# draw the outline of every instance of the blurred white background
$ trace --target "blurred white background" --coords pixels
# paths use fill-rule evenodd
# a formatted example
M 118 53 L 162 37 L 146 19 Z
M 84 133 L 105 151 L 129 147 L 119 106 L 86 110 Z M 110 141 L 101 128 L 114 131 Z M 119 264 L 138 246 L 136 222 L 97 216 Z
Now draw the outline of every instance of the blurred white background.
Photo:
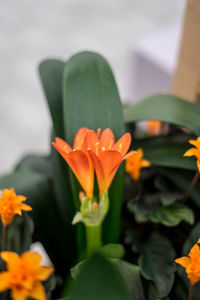
M 140 39 L 158 30 L 181 23 L 183 15 L 185 0 L 153 0 L 149 1 L 143 0 L 42 0 L 2 0 L 0 4 L 0 35 L 1 39 L 0 52 L 0 88 L 1 92 L 0 103 L 0 137 L 1 141 L 0 160 L 0 174 L 10 171 L 21 156 L 28 152 L 35 153 L 46 153 L 49 149 L 49 137 L 51 122 L 40 84 L 37 69 L 38 63 L 43 59 L 48 57 L 66 59 L 73 54 L 82 50 L 92 50 L 100 53 L 108 59 L 114 71 L 119 87 L 120 93 L 123 99 L 132 99 L 132 90 L 130 86 L 132 70 L 131 58 L 132 51 Z

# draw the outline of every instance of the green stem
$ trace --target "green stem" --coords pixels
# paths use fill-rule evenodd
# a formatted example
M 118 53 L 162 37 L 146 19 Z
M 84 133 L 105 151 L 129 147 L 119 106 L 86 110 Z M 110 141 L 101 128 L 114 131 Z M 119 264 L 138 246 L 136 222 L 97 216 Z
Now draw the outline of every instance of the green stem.
M 188 298 L 188 300 L 192 300 L 193 296 L 194 284 L 190 283 L 189 293 Z
M 2 247 L 1 251 L 6 251 L 7 249 L 7 240 L 8 230 L 8 226 L 4 225 L 3 226 L 2 242 Z M 5 262 L 2 260 L 2 270 L 4 270 L 6 266 Z
M 100 248 L 102 247 L 102 243 L 101 236 L 102 235 L 101 228 L 101 224 L 97 225 L 85 225 L 86 229 L 86 238 L 87 256 L 89 257 L 91 255 Z

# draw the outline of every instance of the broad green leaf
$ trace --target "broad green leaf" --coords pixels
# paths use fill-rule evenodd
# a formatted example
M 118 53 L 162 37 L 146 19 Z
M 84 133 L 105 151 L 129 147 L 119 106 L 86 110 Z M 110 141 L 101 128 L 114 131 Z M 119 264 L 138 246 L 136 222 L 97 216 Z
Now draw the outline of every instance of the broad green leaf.
M 189 253 L 191 249 L 198 240 L 200 237 L 200 223 L 199 221 L 191 231 L 189 236 L 185 242 L 182 250 L 182 254 L 183 256 L 187 256 Z
M 153 233 L 148 240 L 144 241 L 140 245 L 137 249 L 141 254 L 139 261 L 139 265 L 141 269 L 142 274 L 146 279 L 154 281 L 157 293 L 157 297 L 164 297 L 168 295 L 172 287 L 174 279 L 175 266 L 174 262 L 175 254 L 174 250 L 168 240 L 158 233 Z
M 15 168 L 16 171 L 21 170 L 30 170 L 35 171 L 41 173 L 50 177 L 51 176 L 51 172 L 49 156 L 45 156 L 36 154 L 27 154 L 29 155 L 25 155 L 18 163 Z
M 200 105 L 185 101 L 175 96 L 167 94 L 160 94 L 154 95 L 149 97 L 135 105 L 127 106 L 124 109 L 124 118 L 126 123 L 133 122 L 148 120 L 157 120 L 170 123 L 175 125 L 184 127 L 189 129 L 197 135 L 200 135 L 200 124 L 199 120 L 200 112 Z
M 39 72 L 41 80 L 42 85 L 47 99 L 47 101 L 51 115 L 55 130 L 57 136 L 63 138 L 64 136 L 63 117 L 62 94 L 62 84 L 63 78 L 64 62 L 54 59 L 48 59 L 50 60 L 45 60 L 39 64 Z
M 108 128 L 112 129 L 117 140 L 124 132 L 124 127 L 122 111 L 119 94 L 117 88 L 110 66 L 103 57 L 95 53 L 89 52 L 83 52 L 74 56 L 65 64 L 63 88 L 64 92 L 63 96 L 64 104 L 64 121 L 65 137 L 69 144 L 73 144 L 74 137 L 79 128 L 86 127 L 96 130 L 99 128 L 103 129 Z M 122 167 L 116 176 L 109 193 L 110 197 L 110 208 L 109 213 L 105 221 L 104 234 L 104 239 L 105 243 L 114 243 L 118 241 L 120 229 L 120 216 L 122 201 L 123 171 Z M 79 201 L 78 197 L 79 187 L 73 177 L 72 180 L 72 185 L 74 188 L 74 201 L 77 211 L 79 208 Z M 80 240 L 79 249 L 83 248 L 83 241 Z M 79 237 L 81 238 L 82 234 L 81 231 Z
M 62 300 L 78 300 L 82 299 L 93 300 L 132 300 L 127 287 L 120 273 L 114 265 L 98 254 L 95 254 L 88 262 L 84 264 L 77 278 L 74 283 L 72 288 L 69 294 Z
M 134 150 L 137 147 L 141 147 L 143 150 L 145 159 L 149 160 L 153 166 L 175 167 L 180 168 L 189 169 L 193 170 L 196 169 L 196 160 L 193 158 L 187 158 L 182 156 L 190 147 L 188 140 L 184 139 L 182 140 L 176 136 L 177 137 L 165 137 L 147 138 L 139 140 L 136 140 L 136 145 L 134 145 Z
M 155 180 L 155 185 L 161 192 L 160 199 L 162 204 L 164 205 L 168 205 L 172 204 L 178 200 L 176 199 L 181 199 L 182 195 L 183 196 L 179 189 L 178 189 L 174 186 L 173 182 L 169 180 L 165 177 L 160 175 L 161 176 L 157 176 Z

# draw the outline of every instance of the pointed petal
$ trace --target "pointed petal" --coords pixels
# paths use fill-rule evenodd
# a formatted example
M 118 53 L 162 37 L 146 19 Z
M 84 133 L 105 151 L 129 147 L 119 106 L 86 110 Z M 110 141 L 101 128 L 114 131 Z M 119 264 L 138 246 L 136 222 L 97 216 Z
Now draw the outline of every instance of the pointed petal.
M 33 289 L 29 295 L 29 297 L 33 298 L 37 300 L 45 300 L 47 299 L 46 296 L 44 288 L 42 284 L 38 281 L 39 282 L 36 282 Z
M 92 163 L 90 157 L 83 152 L 78 150 L 77 150 L 70 153 L 69 154 L 66 160 L 73 171 L 82 187 L 86 193 L 89 198 L 93 195 L 94 175 L 94 171 Z
M 113 133 L 111 129 L 108 128 L 106 129 L 102 132 L 99 142 L 100 140 L 100 146 L 104 148 L 106 149 L 104 150 L 111 150 L 113 145 L 114 145 L 115 141 Z
M 123 158 L 123 160 L 125 160 L 135 154 L 137 154 L 137 151 L 131 150 L 133 151 L 128 152 Z
M 198 149 L 200 150 L 200 137 L 198 137 L 197 140 L 189 140 L 189 143 L 193 145 Z
M 185 268 L 191 263 L 191 259 L 187 257 L 182 257 L 175 260 L 175 262 L 179 264 Z
M 32 207 L 26 204 L 22 203 L 21 208 L 22 210 L 27 211 L 32 211 Z
M 194 259 L 200 256 L 200 250 L 198 245 L 196 244 L 195 244 L 190 251 L 188 255 L 190 257 L 193 259 Z
M 57 137 L 55 140 L 55 142 L 52 142 L 52 145 L 57 149 L 55 146 L 55 145 L 62 150 L 67 153 L 71 152 L 72 150 L 72 148 L 68 145 L 70 144 L 66 143 L 63 139 Z
M 23 253 L 21 257 L 21 258 L 25 263 L 25 264 L 29 265 L 27 264 L 32 264 L 36 266 L 40 266 L 40 265 L 42 262 L 42 258 L 40 254 L 36 252 L 32 251 L 27 251 Z
M 104 173 L 106 175 L 108 175 L 118 164 L 122 162 L 122 156 L 120 152 L 112 150 L 105 150 L 107 151 L 103 151 L 99 157 L 100 160 L 103 167 Z
M 37 275 L 37 279 L 41 281 L 46 280 L 49 278 L 52 273 L 53 273 L 54 269 L 49 267 L 40 267 L 39 271 Z
M 191 148 L 185 152 L 184 155 L 185 156 L 194 156 L 198 157 L 199 153 L 199 151 L 195 148 Z
M 116 143 L 113 148 L 113 150 L 119 151 L 122 155 L 123 157 L 126 154 L 130 146 L 131 142 L 131 135 L 128 133 L 127 133 L 123 135 Z
M 11 294 L 13 300 L 26 300 L 27 298 L 27 294 L 22 291 L 24 290 L 18 289 L 12 289 Z
M 8 269 L 12 268 L 13 267 L 17 264 L 19 264 L 21 260 L 20 259 L 19 255 L 17 253 L 8 251 L 3 251 L 2 253 L 1 251 L 1 256 L 3 260 L 7 263 Z
M 98 136 L 95 132 L 94 130 L 90 130 L 87 134 L 87 142 L 88 150 L 90 150 L 97 155 L 99 154 L 100 145 L 99 141 Z
M 81 150 L 84 143 L 84 141 L 85 137 L 89 130 L 88 128 L 80 128 L 77 133 L 75 137 L 74 142 L 73 148 L 76 149 Z
M 0 292 L 2 292 L 10 288 L 10 282 L 9 278 L 10 280 L 9 272 L 3 272 L 1 273 L 0 274 Z
M 141 161 L 141 167 L 149 167 L 151 164 L 148 160 L 144 159 Z
M 105 190 L 104 185 L 105 176 L 104 174 L 104 170 L 100 160 L 99 159 L 95 154 L 90 151 L 89 150 L 89 154 L 91 158 L 96 174 L 98 183 L 99 191 L 101 195 L 104 191 Z

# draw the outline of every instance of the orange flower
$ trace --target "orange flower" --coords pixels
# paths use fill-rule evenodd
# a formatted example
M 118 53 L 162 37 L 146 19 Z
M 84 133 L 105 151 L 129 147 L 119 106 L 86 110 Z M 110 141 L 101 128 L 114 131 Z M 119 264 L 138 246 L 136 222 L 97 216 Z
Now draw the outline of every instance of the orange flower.
M 196 284 L 200 279 L 200 250 L 198 244 L 195 244 L 188 255 L 188 257 L 182 257 L 175 260 L 175 262 L 179 264 L 184 267 L 188 278 L 192 284 Z M 198 243 L 200 243 L 200 239 L 199 238 Z
M 82 187 L 86 193 L 88 197 L 92 197 L 93 195 L 94 177 L 94 170 L 91 159 L 90 158 L 87 151 L 86 136 L 89 130 L 89 129 L 85 128 L 81 128 L 77 133 L 75 137 L 74 142 L 73 149 L 63 140 L 59 138 L 56 138 L 55 142 L 52 143 L 53 145 L 56 149 L 62 156 L 68 164 L 74 173 Z
M 3 191 L 0 195 L 0 214 L 2 221 L 5 226 L 9 225 L 12 221 L 14 217 L 16 214 L 21 215 L 22 215 L 22 210 L 29 211 L 33 210 L 32 209 L 29 205 L 22 203 L 22 202 L 26 200 L 26 197 L 21 195 L 16 195 L 14 188 L 10 188 L 12 189 L 3 189 Z
M 148 131 L 148 135 L 151 136 L 157 136 L 157 135 L 161 134 L 162 131 L 163 123 L 159 121 L 153 120 L 152 121 L 148 121 L 147 123 Z
M 132 179 L 136 181 L 139 179 L 141 171 L 141 168 L 148 167 L 151 165 L 149 161 L 145 159 L 143 159 L 143 150 L 140 148 L 139 147 L 136 154 L 132 156 L 127 158 L 126 161 L 126 172 L 130 175 Z
M 8 289 L 11 289 L 11 295 L 13 300 L 24 300 L 28 298 L 31 298 L 39 300 L 46 300 L 45 292 L 43 286 L 40 281 L 46 280 L 53 273 L 53 268 L 43 267 L 41 265 L 42 258 L 37 252 L 26 251 L 21 257 L 17 254 L 13 252 L 2 252 L 1 255 L 2 259 L 7 263 L 8 270 L 0 273 L 0 293 Z
M 91 159 L 92 159 L 96 174 L 99 188 L 100 195 L 107 191 L 112 182 L 113 179 L 122 161 L 132 154 L 136 153 L 134 150 L 126 154 L 129 148 L 131 141 L 131 137 L 129 133 L 124 134 L 115 144 L 115 139 L 112 131 L 107 128 L 101 134 L 101 130 L 99 128 L 96 134 L 94 130 L 90 130 L 87 134 L 87 144 Z
M 189 140 L 189 143 L 195 146 L 197 148 L 191 148 L 187 151 L 185 152 L 184 156 L 196 156 L 197 160 L 197 166 L 200 173 L 200 137 L 199 137 L 195 140 Z

